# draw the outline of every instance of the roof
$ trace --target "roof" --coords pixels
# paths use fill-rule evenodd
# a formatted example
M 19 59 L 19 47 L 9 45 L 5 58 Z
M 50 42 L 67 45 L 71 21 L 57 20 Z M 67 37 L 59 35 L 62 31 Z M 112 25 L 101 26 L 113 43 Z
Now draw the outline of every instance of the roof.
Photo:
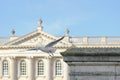
M 49 34 L 43 31 L 39 30 L 36 30 L 32 32 L 22 36 L 16 38 L 12 40 L 9 39 L 11 38 L 1 38 L 1 43 L 2 43 L 0 47 L 1 51 L 3 49 L 23 49 L 34 48 L 38 46 L 43 46 L 49 43 L 50 42 L 51 42 L 60 38 L 61 37 L 57 37 Z M 71 44 L 65 40 L 63 40 L 61 41 L 53 47 L 57 48 L 66 48 L 70 46 L 71 46 Z

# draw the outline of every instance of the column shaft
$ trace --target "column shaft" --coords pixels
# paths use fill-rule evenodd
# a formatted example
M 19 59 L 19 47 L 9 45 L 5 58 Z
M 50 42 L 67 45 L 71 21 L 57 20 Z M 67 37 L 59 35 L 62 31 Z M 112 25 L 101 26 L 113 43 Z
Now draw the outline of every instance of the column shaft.
M 51 58 L 47 58 L 47 70 L 46 74 L 47 72 L 46 76 L 46 80 L 53 80 L 52 75 L 53 73 L 51 65 Z
M 34 67 L 33 62 L 33 58 L 29 57 L 31 58 L 28 58 L 28 77 L 29 79 L 27 80 L 34 80 L 34 72 L 33 65 Z
M 10 70 L 10 74 L 11 80 L 16 80 L 17 78 L 17 74 L 16 71 L 17 73 L 16 65 L 17 67 L 16 63 L 16 59 L 12 57 L 11 58 L 11 62 L 9 70 Z

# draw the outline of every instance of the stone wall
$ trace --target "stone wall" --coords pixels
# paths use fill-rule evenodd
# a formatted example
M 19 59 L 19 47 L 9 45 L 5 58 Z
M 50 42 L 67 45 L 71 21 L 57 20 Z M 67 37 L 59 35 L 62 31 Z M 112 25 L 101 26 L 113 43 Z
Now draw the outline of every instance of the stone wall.
M 62 54 L 64 58 L 64 61 L 69 65 L 70 69 L 69 76 L 70 76 L 70 80 L 120 80 L 120 49 L 118 48 L 76 48 L 72 49 L 69 49 L 66 51 L 60 54 Z

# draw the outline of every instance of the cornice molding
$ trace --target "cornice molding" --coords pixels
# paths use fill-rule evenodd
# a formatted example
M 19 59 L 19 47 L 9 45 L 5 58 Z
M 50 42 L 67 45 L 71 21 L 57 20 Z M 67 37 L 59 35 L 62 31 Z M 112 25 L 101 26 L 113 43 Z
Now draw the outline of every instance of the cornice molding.
M 72 62 L 70 61 L 75 62 L 120 62 L 120 48 L 71 48 L 73 49 L 69 49 L 64 52 L 63 52 L 60 54 L 64 57 L 64 61 L 68 62 Z
M 18 38 L 5 44 L 2 46 L 0 46 L 0 49 L 3 48 L 1 49 L 6 48 L 23 48 L 27 46 L 19 46 L 18 45 L 27 41 L 38 36 L 42 36 L 47 38 L 49 41 L 49 39 L 54 40 L 58 39 L 58 37 L 53 36 L 47 33 L 42 31 L 37 30 L 35 31 L 34 31 L 28 34 Z M 70 43 L 63 40 L 64 41 L 59 42 L 62 44 L 64 45 L 62 46 L 66 46 L 65 47 L 69 45 L 70 45 Z M 33 48 L 34 46 L 31 47 L 30 44 L 28 47 L 27 45 L 28 49 L 30 45 L 30 49 L 31 48 Z
M 33 37 L 34 36 L 38 35 L 38 32 L 36 31 L 34 31 L 28 34 L 18 38 L 3 45 L 12 45 L 21 44 L 19 43 L 24 42 L 28 37 L 28 39 Z
M 0 46 L 0 50 L 5 50 L 8 49 L 6 50 L 11 49 L 26 49 L 35 48 L 37 46 L 22 46 L 12 45 L 10 46 Z M 68 46 L 56 46 L 52 48 L 61 49 L 68 49 L 70 47 Z

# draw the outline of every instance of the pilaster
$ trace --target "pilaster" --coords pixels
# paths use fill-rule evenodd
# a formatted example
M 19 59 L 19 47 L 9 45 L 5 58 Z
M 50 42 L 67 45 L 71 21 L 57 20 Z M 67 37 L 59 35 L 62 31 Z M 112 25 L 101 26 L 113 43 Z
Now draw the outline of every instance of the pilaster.
M 35 73 L 34 75 L 33 65 L 34 67 L 33 62 L 33 57 L 29 56 L 31 57 L 27 57 L 28 59 L 28 80 L 34 80 L 34 77 Z
M 48 56 L 47 59 L 47 65 L 46 69 L 47 67 L 46 72 L 46 80 L 53 80 L 53 73 L 51 65 L 51 57 Z
M 11 60 L 10 65 L 10 76 L 11 80 L 16 80 L 17 78 L 17 74 L 16 70 L 17 72 L 16 62 L 16 58 L 12 56 L 11 58 L 10 56 L 10 62 Z

